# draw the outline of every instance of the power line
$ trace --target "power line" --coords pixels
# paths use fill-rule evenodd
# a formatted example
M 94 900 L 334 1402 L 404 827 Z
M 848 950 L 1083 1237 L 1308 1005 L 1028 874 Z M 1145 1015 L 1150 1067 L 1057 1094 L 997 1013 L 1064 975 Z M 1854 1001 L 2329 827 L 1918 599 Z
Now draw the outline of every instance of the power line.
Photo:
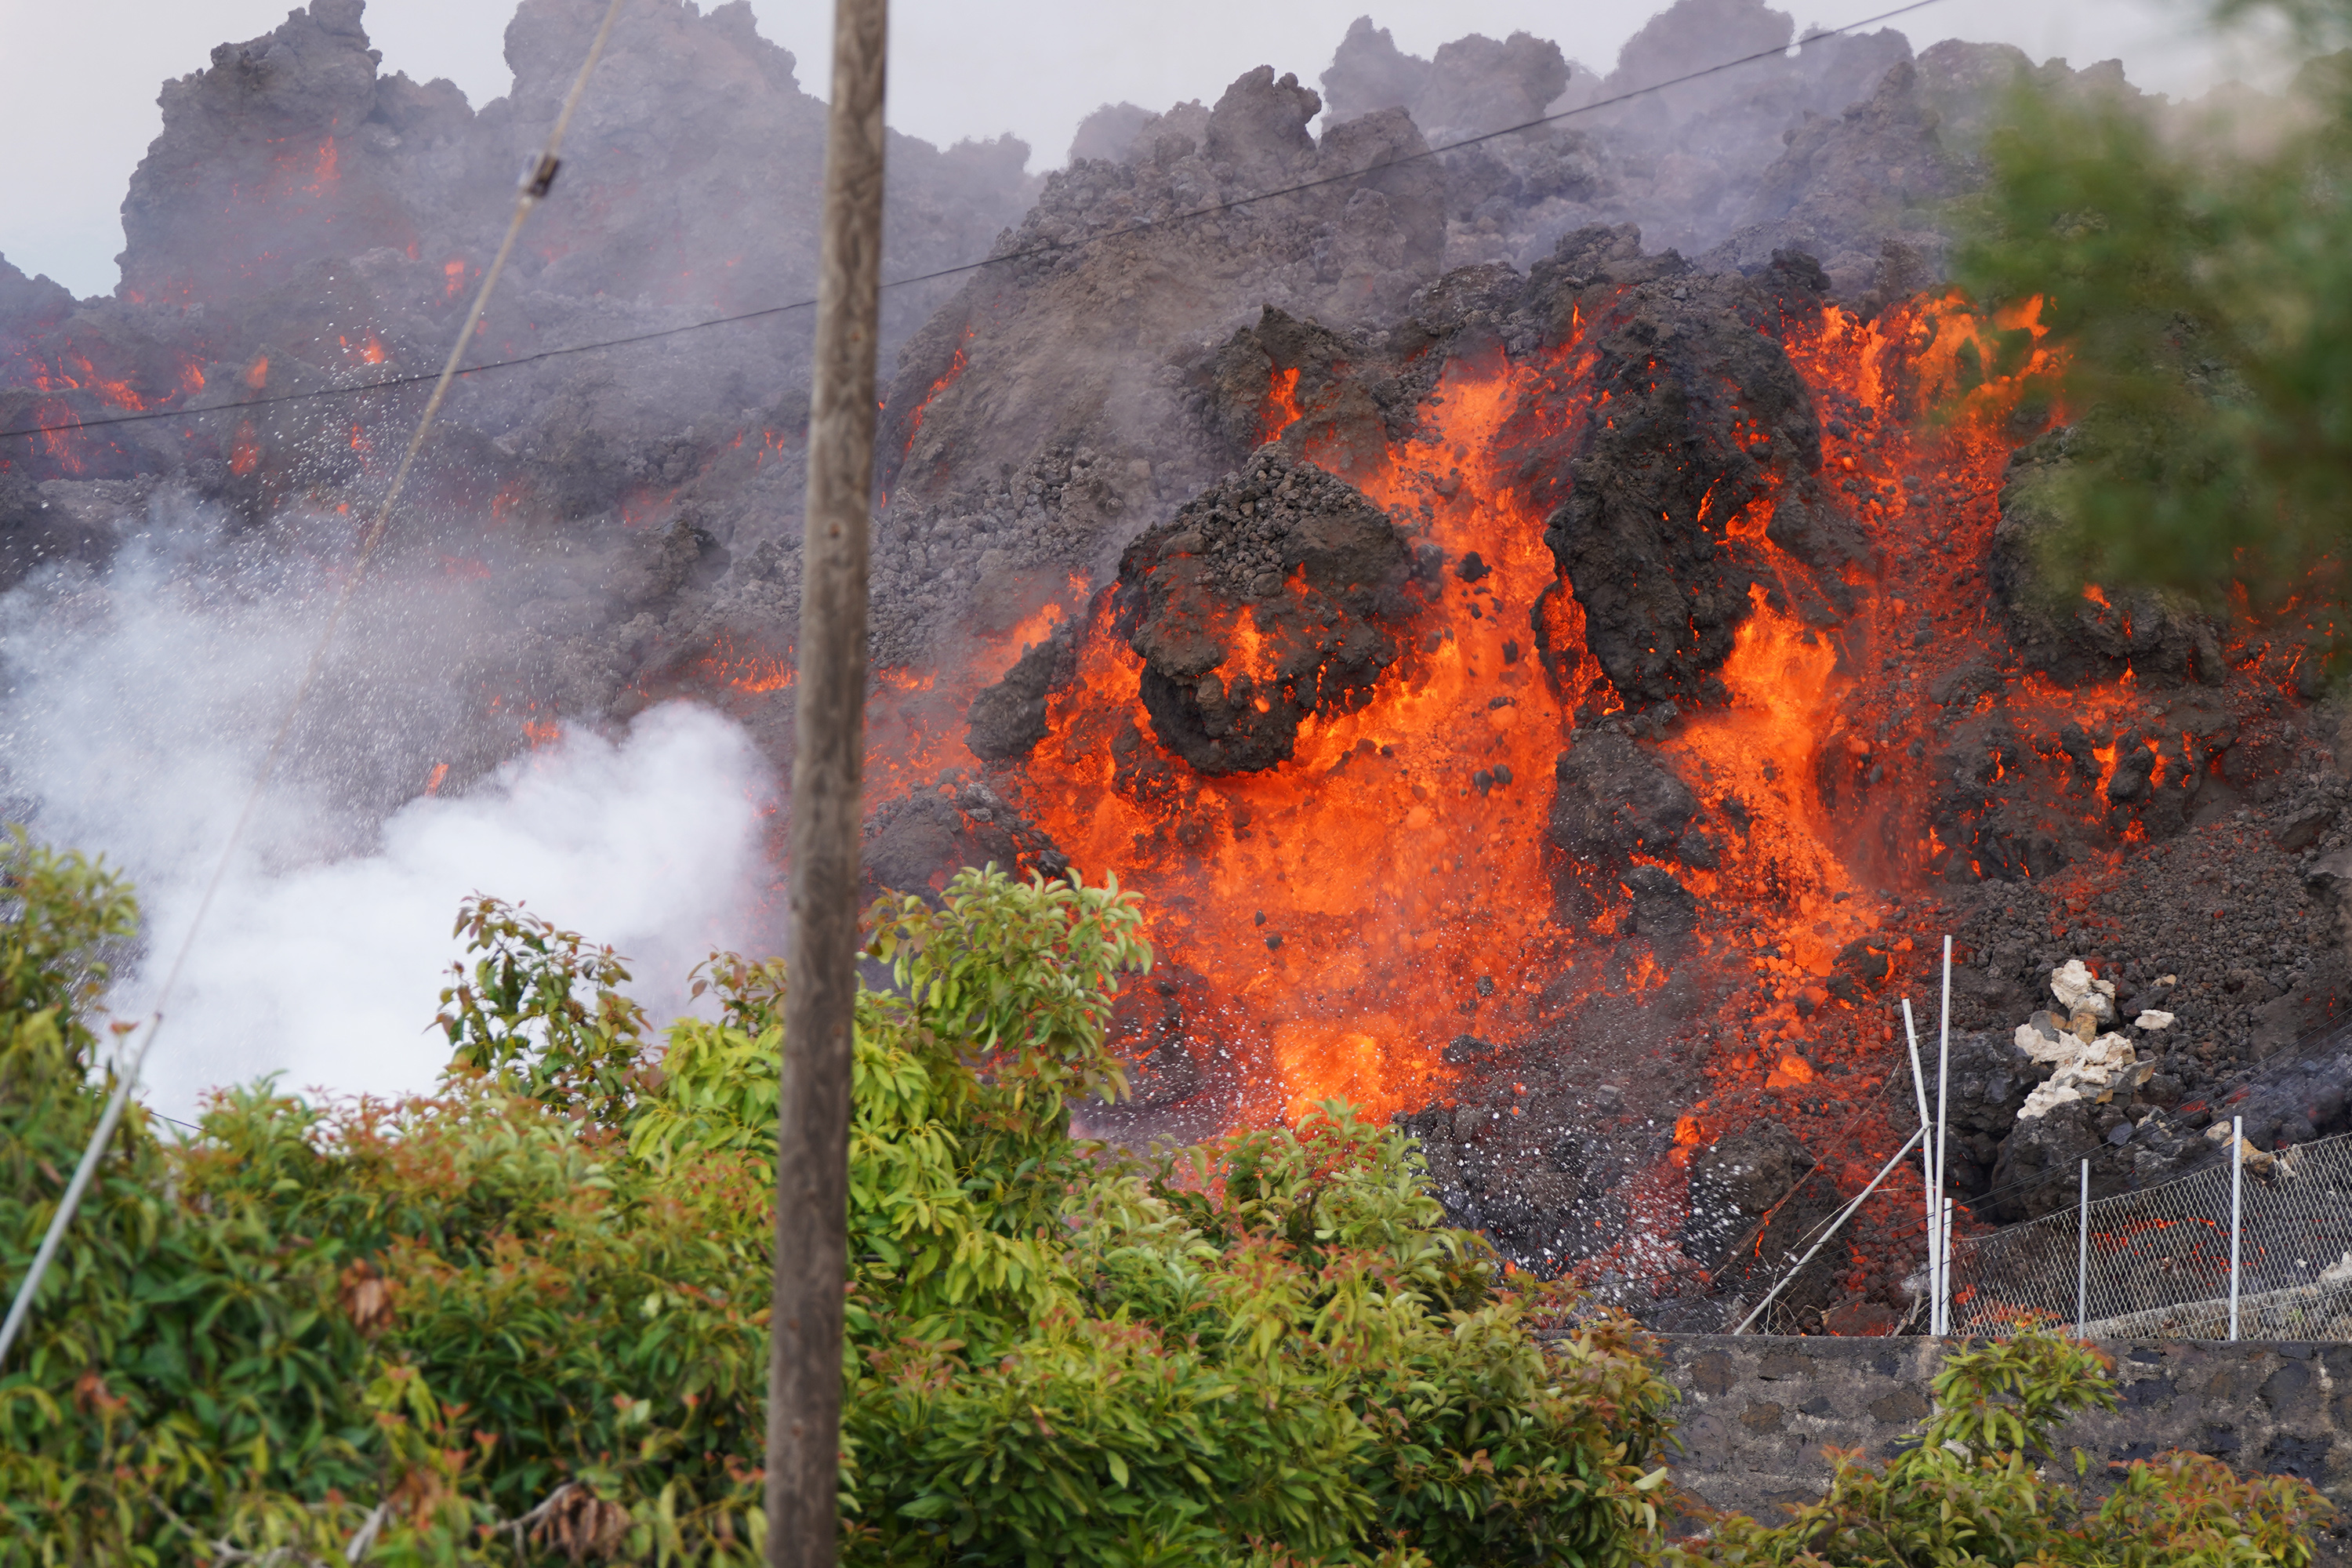
M 1374 174 L 1616 106 L 1759 61 L 1786 57 L 1786 48 L 1760 50 L 1577 107 L 1375 163 L 1355 172 L 1328 175 L 1228 200 L 1157 219 L 1145 219 L 1068 240 L 1055 241 L 881 283 L 884 289 L 910 288 L 1012 263 L 1073 251 L 1107 241 L 1223 214 L 1257 203 L 1364 179 Z M 337 388 L 321 388 L 203 406 L 130 413 L 81 421 L 0 431 L 0 438 L 75 432 L 218 412 L 240 412 L 286 404 L 394 390 L 438 380 L 430 374 L 406 374 Z M 719 327 L 757 321 L 813 309 L 817 301 L 812 297 L 786 303 L 610 339 L 548 350 L 458 369 L 459 377 L 521 367 L 567 356 L 640 344 Z M 1805 41 L 1850 34 L 1938 4 L 1944 0 L 1910 0 L 1906 4 L 1843 26 L 1810 34 Z

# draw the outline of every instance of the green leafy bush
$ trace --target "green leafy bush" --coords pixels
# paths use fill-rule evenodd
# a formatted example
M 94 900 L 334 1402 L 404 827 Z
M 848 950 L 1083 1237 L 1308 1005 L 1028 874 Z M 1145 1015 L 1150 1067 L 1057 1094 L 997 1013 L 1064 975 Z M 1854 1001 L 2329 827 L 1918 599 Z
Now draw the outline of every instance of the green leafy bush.
M 1992 179 L 1955 260 L 1958 279 L 1980 299 L 2008 302 L 2036 297 L 2063 356 L 2069 428 L 2043 447 L 2055 457 L 2028 509 L 2051 517 L 2042 563 L 2054 590 L 2071 594 L 2084 583 L 2147 584 L 2219 612 L 2300 613 L 2340 644 L 2343 626 L 2324 613 L 2352 590 L 2344 567 L 2352 532 L 2342 500 L 2352 476 L 2352 5 L 2344 0 L 2229 0 L 2215 11 L 2281 23 L 2310 58 L 2273 102 L 2225 90 L 2207 105 L 2169 108 L 2095 90 L 2060 91 L 2022 82 L 1987 152 Z
M 1775 1526 L 1737 1514 L 1709 1518 L 1706 1538 L 1661 1552 L 1659 1568 L 1874 1568 L 1906 1563 L 2003 1568 L 2024 1564 L 2126 1568 L 2305 1568 L 2314 1556 L 2309 1528 L 2329 1507 L 2305 1481 L 2280 1476 L 2241 1480 L 2218 1460 L 2187 1452 L 2132 1462 L 2097 1510 L 2085 1513 L 2074 1489 L 2049 1477 L 2063 1468 L 2053 1436 L 2070 1415 L 2116 1404 L 2109 1361 L 2094 1347 L 2042 1333 L 1953 1351 L 1933 1384 L 1937 1405 L 1915 1445 L 1881 1467 L 1864 1464 L 1858 1453 L 1831 1450 L 1834 1476 L 1823 1498 Z M 2078 1478 L 2090 1460 L 2079 1448 L 2067 1455 Z
M 617 957 L 509 906 L 477 900 L 459 917 L 471 956 L 443 998 L 454 1069 L 435 1097 L 311 1105 L 264 1083 L 219 1095 L 194 1140 L 165 1142 L 140 1113 L 129 1117 L 0 1385 L 0 1563 L 756 1560 L 782 966 L 717 955 L 696 977 L 719 1016 L 674 1025 L 656 1059 Z M 893 978 L 861 995 L 855 1056 L 844 1549 L 854 1562 L 1563 1562 L 1630 1567 L 1655 1521 L 1666 1394 L 1622 1322 L 1562 1327 L 1560 1294 L 1503 1277 L 1479 1237 L 1444 1228 L 1409 1143 L 1331 1105 L 1302 1124 L 1140 1162 L 1071 1137 L 1071 1106 L 1121 1087 L 1104 1038 L 1118 976 L 1150 962 L 1127 897 L 966 872 L 939 900 L 877 905 L 869 953 Z M 100 1103 L 87 1012 L 102 984 L 101 948 L 131 929 L 129 897 L 101 871 L 16 844 L 0 969 L 0 1278 L 19 1279 Z

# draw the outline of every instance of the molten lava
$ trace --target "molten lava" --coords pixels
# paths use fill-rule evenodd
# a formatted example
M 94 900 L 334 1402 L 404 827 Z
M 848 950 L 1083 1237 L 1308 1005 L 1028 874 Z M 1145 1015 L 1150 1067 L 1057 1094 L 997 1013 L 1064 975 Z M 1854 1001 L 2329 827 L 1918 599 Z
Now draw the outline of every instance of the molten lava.
M 703 682 L 748 694 L 761 694 L 786 689 L 794 684 L 797 669 L 788 655 L 778 657 L 755 650 L 739 651 L 731 641 L 722 639 L 693 667 L 693 674 Z
M 1017 800 L 1088 877 L 1113 873 L 1143 895 L 1162 954 L 1206 980 L 1207 1008 L 1197 1027 L 1241 1068 L 1244 1115 L 1291 1118 L 1321 1099 L 1342 1095 L 1379 1116 L 1429 1100 L 1445 1073 L 1438 1054 L 1454 1035 L 1517 1026 L 1570 933 L 1554 927 L 1542 848 L 1551 768 L 1567 721 L 1526 648 L 1529 614 L 1557 575 L 1541 528 L 1487 460 L 1504 424 L 1519 411 L 1518 380 L 1447 380 L 1435 410 L 1440 443 L 1464 475 L 1459 486 L 1399 462 L 1359 483 L 1376 504 L 1431 507 L 1428 538 L 1453 558 L 1476 552 L 1490 569 L 1473 582 L 1450 581 L 1402 665 L 1360 709 L 1304 722 L 1292 762 L 1276 770 L 1205 780 L 1179 768 L 1166 795 L 1122 766 L 1122 756 L 1156 745 L 1138 693 L 1141 664 L 1097 614 L 1080 646 L 1078 679 L 1054 704 Z
M 1297 390 L 1300 376 L 1300 370 L 1295 367 L 1274 372 L 1261 426 L 1260 443 L 1276 441 L 1302 416 L 1297 398 Z
M 1449 563 L 1476 552 L 1486 572 L 1446 574 L 1442 602 L 1423 612 L 1402 661 L 1360 708 L 1309 717 L 1291 762 L 1263 773 L 1203 777 L 1164 756 L 1139 698 L 1140 662 L 1098 612 L 1079 642 L 1077 678 L 1051 702 L 1048 730 L 1012 791 L 1017 803 L 1090 878 L 1111 874 L 1143 895 L 1162 961 L 1185 980 L 1185 1023 L 1196 1045 L 1225 1058 L 1239 1115 L 1286 1119 L 1334 1094 L 1383 1115 L 1444 1098 L 1454 1071 L 1440 1052 L 1465 1033 L 1508 1039 L 1581 1007 L 1641 1006 L 1668 981 L 1666 959 L 1621 946 L 1622 905 L 1579 925 L 1557 918 L 1544 835 L 1554 760 L 1575 744 L 1575 715 L 1622 709 L 1585 645 L 1582 611 L 1543 542 L 1544 522 L 1501 456 L 1532 422 L 1559 430 L 1613 416 L 1604 399 L 1581 392 L 1574 342 L 1549 361 L 1450 373 L 1423 411 L 1435 442 L 1400 447 L 1352 481 L 1392 515 L 1418 514 Z M 1678 960 L 1726 976 L 1727 997 L 1712 1020 L 1711 1094 L 1677 1130 L 1735 1123 L 1768 1092 L 1830 1119 L 1885 1081 L 1891 1027 L 1826 988 L 1842 953 L 1860 948 L 1891 969 L 1910 962 L 1911 942 L 1878 938 L 1880 889 L 1916 887 L 1942 855 L 1927 817 L 1925 771 L 1911 752 L 1927 726 L 1917 667 L 1954 663 L 1981 637 L 1983 596 L 1958 584 L 1948 561 L 1982 559 L 2015 411 L 2050 370 L 2033 306 L 1980 322 L 1950 300 L 1924 300 L 1865 323 L 1832 308 L 1788 350 L 1819 396 L 1874 411 L 1871 423 L 1825 439 L 1824 473 L 1839 477 L 1885 570 L 1848 574 L 1859 608 L 1833 631 L 1807 626 L 1760 580 L 1717 675 L 1729 699 L 1685 716 L 1660 746 L 1712 817 L 1744 822 L 1712 868 L 1671 868 L 1698 898 L 1698 929 Z M 1769 495 L 1722 525 L 1790 584 L 1806 571 L 1764 537 Z M 1668 1233 L 1678 1220 L 1680 1160 L 1629 1194 Z M 1294 384 L 1276 378 L 1261 429 L 1276 437 L 1297 417 Z M 1929 655 L 1896 647 L 1923 612 L 1952 634 Z M 1549 675 L 1529 653 L 1531 624 L 1555 659 Z M 1932 506 L 1908 499 L 1931 476 L 1947 500 Z M 1254 661 L 1244 616 L 1232 662 Z

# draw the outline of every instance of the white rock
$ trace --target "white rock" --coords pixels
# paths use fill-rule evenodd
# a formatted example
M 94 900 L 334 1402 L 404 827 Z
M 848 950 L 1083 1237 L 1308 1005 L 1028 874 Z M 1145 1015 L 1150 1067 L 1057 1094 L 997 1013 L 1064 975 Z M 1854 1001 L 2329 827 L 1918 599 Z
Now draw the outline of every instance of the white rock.
M 2062 1006 L 2071 1012 L 2091 991 L 2092 977 L 2085 965 L 2078 959 L 2074 959 L 2050 972 L 2052 992 Z
M 2059 1105 L 2084 1098 L 2080 1091 L 2070 1085 L 2061 1085 L 2054 1079 L 2035 1087 L 2018 1113 L 2019 1120 L 2035 1119 L 2042 1116 Z
M 2054 1106 L 2078 1099 L 2105 1097 L 2121 1084 L 2145 1080 L 2136 1051 L 2128 1038 L 2110 1032 L 2086 1043 L 2068 1037 L 2038 1051 L 2021 1037 L 2019 1043 L 2039 1060 L 2055 1063 L 2053 1076 L 2032 1091 L 2019 1114 L 2021 1120 L 2041 1117 Z
M 2352 1250 L 2347 1250 L 2339 1261 L 2323 1268 L 2318 1277 L 2321 1281 L 2333 1283 L 2352 1279 Z
M 2157 1009 L 2147 1009 L 2138 1015 L 2136 1021 L 2138 1027 L 2147 1030 L 2156 1030 L 2169 1027 L 2177 1019 L 2175 1014 Z
M 2032 1026 L 2020 1026 L 2014 1038 L 2015 1044 L 2036 1062 L 2056 1064 L 2072 1060 L 2085 1048 L 2083 1041 L 2072 1034 L 2053 1035 Z

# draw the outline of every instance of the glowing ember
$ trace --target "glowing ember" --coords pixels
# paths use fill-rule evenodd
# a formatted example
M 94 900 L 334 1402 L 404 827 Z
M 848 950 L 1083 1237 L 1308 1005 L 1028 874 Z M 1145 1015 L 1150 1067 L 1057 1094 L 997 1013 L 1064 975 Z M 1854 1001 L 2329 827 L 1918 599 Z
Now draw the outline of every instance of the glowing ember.
M 790 658 L 790 649 L 782 658 L 754 650 L 740 651 L 731 641 L 723 640 L 693 667 L 693 675 L 700 682 L 754 696 L 787 689 L 793 685 L 796 669 Z

